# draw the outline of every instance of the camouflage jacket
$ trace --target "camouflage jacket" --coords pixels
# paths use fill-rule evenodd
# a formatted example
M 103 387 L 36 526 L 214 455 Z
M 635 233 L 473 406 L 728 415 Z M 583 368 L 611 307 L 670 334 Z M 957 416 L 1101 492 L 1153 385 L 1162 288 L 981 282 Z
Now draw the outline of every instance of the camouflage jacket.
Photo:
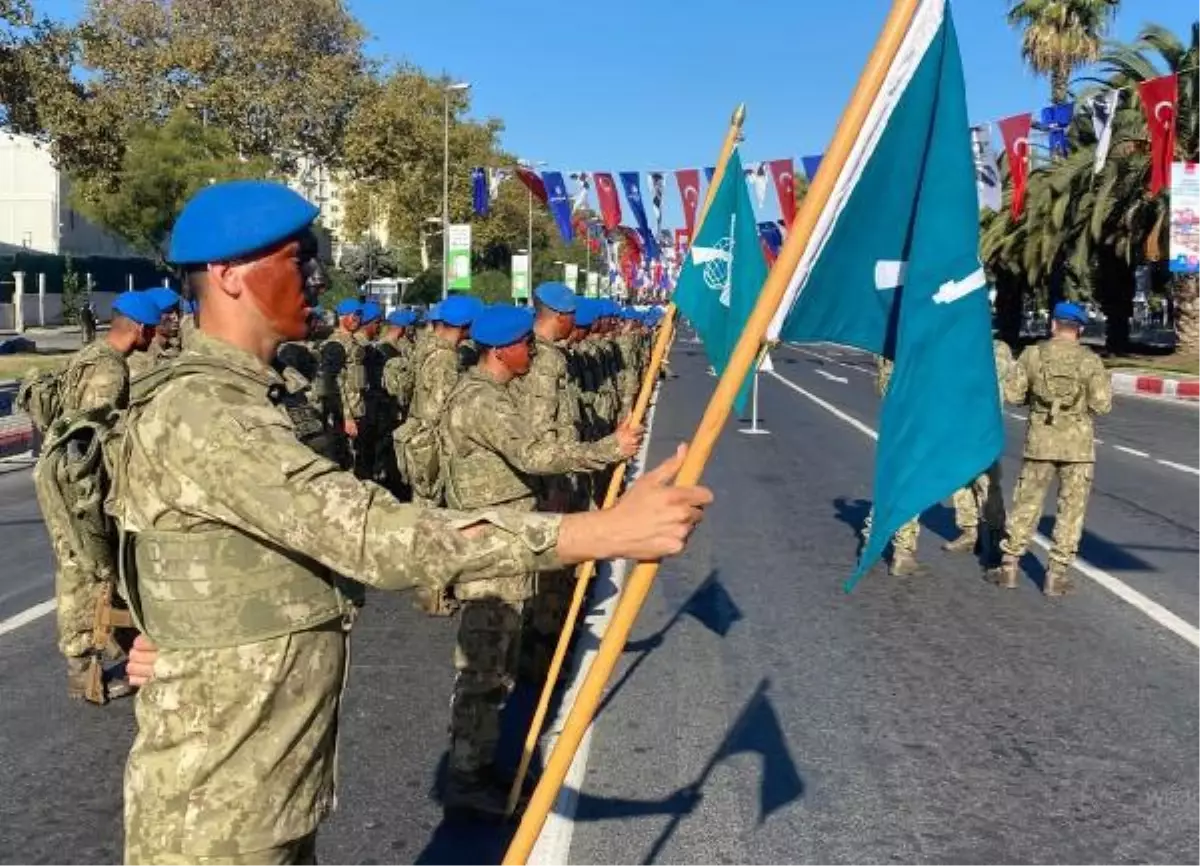
M 145 351 L 135 351 L 127 358 L 130 379 L 139 377 L 177 356 L 179 353 L 177 348 L 173 349 L 166 346 L 156 337 Z
M 346 636 L 339 619 L 247 643 L 230 638 L 263 618 L 306 619 L 307 600 L 288 597 L 273 607 L 245 597 L 275 580 L 280 567 L 316 586 L 332 571 L 389 590 L 558 568 L 554 549 L 561 520 L 556 516 L 497 512 L 470 515 L 405 506 L 301 445 L 286 411 L 269 399 L 281 379 L 254 356 L 201 333 L 141 403 L 135 389 L 123 439 L 113 510 L 132 545 L 141 615 L 158 606 L 164 626 L 146 630 L 159 647 L 155 678 L 138 694 L 138 733 L 126 767 L 125 806 L 143 847 L 184 857 L 227 857 L 279 846 L 313 832 L 332 805 L 337 712 L 346 669 Z M 468 538 L 460 530 L 482 524 L 483 532 Z
M 458 355 L 455 346 L 431 333 L 416 348 L 413 361 L 414 381 L 411 416 L 420 420 L 436 422 L 440 416 L 446 401 L 459 379 Z
M 103 338 L 86 346 L 74 355 L 62 373 L 59 384 L 60 416 L 107 406 L 122 410 L 128 405 L 130 374 L 126 359 Z
M 388 394 L 395 399 L 401 412 L 406 412 L 412 402 L 415 378 L 413 369 L 414 349 L 412 342 L 407 339 L 402 339 L 393 345 L 394 355 L 385 362 L 383 373 L 383 385 Z
M 1028 403 L 1029 409 L 1024 454 L 1027 459 L 1068 462 L 1091 462 L 1095 461 L 1093 417 L 1111 412 L 1112 396 L 1110 376 L 1099 358 L 1092 350 L 1074 340 L 1053 339 L 1028 347 L 1020 356 L 1005 379 L 1003 389 L 1005 400 L 1015 404 Z
M 535 340 L 536 351 L 527 374 L 511 381 L 509 390 L 517 406 L 522 409 L 534 434 L 566 442 L 578 440 L 579 404 L 574 385 L 568 374 L 568 365 L 565 351 L 553 342 L 537 336 Z
M 363 348 L 361 342 L 348 332 L 338 329 L 320 347 L 320 374 L 325 380 L 323 392 L 328 395 L 330 413 L 343 420 L 358 420 L 365 414 L 365 400 L 364 393 L 366 385 Z

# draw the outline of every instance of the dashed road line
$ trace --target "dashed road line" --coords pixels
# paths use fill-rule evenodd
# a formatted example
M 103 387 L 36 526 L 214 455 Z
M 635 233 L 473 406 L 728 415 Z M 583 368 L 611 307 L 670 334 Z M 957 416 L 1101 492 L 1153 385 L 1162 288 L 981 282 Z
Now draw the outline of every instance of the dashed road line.
M 793 351 L 819 359 L 825 362 L 846 368 L 857 372 L 864 375 L 874 375 L 874 371 L 855 365 L 836 360 L 821 354 L 790 343 L 781 343 L 780 345 Z
M 1150 457 L 1149 453 L 1135 449 L 1120 445 L 1114 445 L 1113 448 L 1128 454 L 1142 458 L 1148 458 Z
M 1083 559 L 1077 556 L 1072 565 L 1076 570 L 1173 633 L 1195 646 L 1200 648 L 1200 629 L 1192 625 L 1122 581 Z M 878 433 L 862 422 L 775 372 L 770 372 L 771 376 L 832 414 L 878 442 Z M 1045 551 L 1051 551 L 1052 542 L 1040 533 L 1035 533 L 1031 540 Z
M 1157 463 L 1164 466 L 1195 475 L 1200 476 L 1200 468 L 1193 467 L 1167 460 L 1160 459 L 1156 459 Z
M 56 600 L 51 598 L 21 612 L 0 622 L 0 636 L 13 631 L 50 613 L 56 608 Z

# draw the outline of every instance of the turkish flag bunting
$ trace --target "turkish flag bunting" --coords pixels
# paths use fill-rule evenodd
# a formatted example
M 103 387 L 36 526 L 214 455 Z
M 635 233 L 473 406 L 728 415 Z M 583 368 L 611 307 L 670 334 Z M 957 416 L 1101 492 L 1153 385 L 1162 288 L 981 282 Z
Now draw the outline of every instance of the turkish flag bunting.
M 786 227 L 790 229 L 795 216 L 796 207 L 794 173 L 794 164 L 791 158 L 770 161 L 768 165 L 776 190 L 779 199 L 781 216 L 784 220 Z
M 694 233 L 698 207 L 700 202 L 699 198 L 700 180 L 698 169 L 676 170 L 675 173 L 682 200 L 687 232 L 689 237 Z
M 621 209 L 618 194 L 612 174 L 608 173 L 594 172 L 592 175 L 604 225 L 606 230 L 611 232 L 619 225 L 621 218 Z
M 1169 184 L 1171 164 L 1174 158 L 1175 136 L 1178 95 L 1177 74 L 1171 74 L 1139 83 L 1138 89 L 1150 136 L 1151 169 L 1150 178 L 1150 194 L 1155 195 Z
M 998 123 L 1005 145 L 1012 183 L 1011 215 L 1015 221 L 1022 215 L 1029 168 L 1029 137 L 1031 129 L 1032 114 L 1027 113 L 1002 119 Z
M 518 166 L 516 169 L 516 174 L 518 178 L 529 190 L 536 198 L 544 204 L 547 204 L 548 198 L 544 182 L 540 176 L 532 170 L 527 168 Z

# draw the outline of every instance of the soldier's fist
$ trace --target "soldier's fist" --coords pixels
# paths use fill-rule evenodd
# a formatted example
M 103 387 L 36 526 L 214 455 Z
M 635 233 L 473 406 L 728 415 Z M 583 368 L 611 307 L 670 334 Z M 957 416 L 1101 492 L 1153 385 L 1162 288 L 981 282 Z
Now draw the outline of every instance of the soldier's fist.
M 674 456 L 640 478 L 609 512 L 600 512 L 611 517 L 613 524 L 609 529 L 617 549 L 610 556 L 652 561 L 682 552 L 693 528 L 703 519 L 703 508 L 713 500 L 711 491 L 703 487 L 678 487 L 670 485 L 683 463 L 687 448 L 681 444 Z
M 644 434 L 644 427 L 632 423 L 631 419 L 627 418 L 613 431 L 621 453 L 626 459 L 633 456 L 639 451 Z
M 358 426 L 356 420 L 352 419 L 345 419 L 343 425 L 344 431 L 349 438 L 356 439 L 358 436 Z

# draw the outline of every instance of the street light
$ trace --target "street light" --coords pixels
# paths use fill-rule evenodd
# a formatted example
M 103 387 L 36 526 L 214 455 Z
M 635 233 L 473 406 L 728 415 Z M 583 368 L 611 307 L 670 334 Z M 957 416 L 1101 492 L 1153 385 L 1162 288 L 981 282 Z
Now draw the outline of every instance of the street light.
M 448 250 L 448 228 L 449 224 L 448 207 L 449 181 L 449 133 L 450 111 L 450 93 L 466 91 L 471 85 L 467 82 L 460 82 L 447 85 L 444 92 L 444 141 L 442 230 L 443 299 L 447 298 L 449 287 Z
M 533 272 L 532 244 L 533 200 L 533 193 L 531 189 L 528 192 L 528 213 L 527 244 L 529 260 L 528 266 L 531 283 Z M 536 161 L 518 160 L 521 165 L 534 171 L 535 175 L 537 168 L 542 167 L 548 164 L 546 161 Z

